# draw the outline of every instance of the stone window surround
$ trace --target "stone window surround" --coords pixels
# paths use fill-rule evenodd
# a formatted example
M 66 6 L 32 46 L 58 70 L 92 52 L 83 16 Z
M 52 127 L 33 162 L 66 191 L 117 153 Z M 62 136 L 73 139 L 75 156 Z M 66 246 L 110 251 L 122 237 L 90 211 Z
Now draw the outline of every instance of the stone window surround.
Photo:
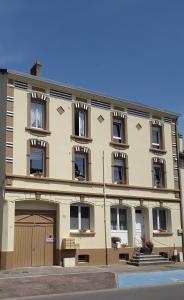
M 50 134 L 51 133 L 49 130 L 49 104 L 50 100 L 48 97 L 41 93 L 35 92 L 28 94 L 27 105 L 27 125 L 26 130 L 28 131 L 32 131 L 30 132 L 35 133 L 41 136 Z M 45 122 L 44 127 L 43 129 L 39 128 L 31 127 L 31 106 L 32 102 L 40 103 L 43 104 L 44 102 L 45 106 L 45 114 L 44 119 L 45 117 L 44 124 Z
M 87 147 L 77 146 L 73 146 L 72 151 L 72 180 L 78 180 L 75 177 L 75 154 L 77 153 L 81 154 L 85 154 L 86 155 L 87 163 L 86 165 L 87 169 L 87 179 L 82 180 L 85 181 L 91 181 L 91 150 Z
M 112 167 L 112 183 L 115 184 L 116 184 L 114 178 L 114 159 L 121 159 L 125 161 L 125 182 L 121 184 L 119 183 L 116 185 L 128 185 L 129 183 L 129 177 L 128 170 L 129 172 L 128 161 L 128 155 L 125 153 L 114 151 L 114 153 L 113 151 L 111 155 Z
M 165 146 L 165 142 L 164 127 L 164 123 L 160 120 L 156 119 L 152 119 L 150 122 L 150 151 L 156 154 L 158 153 L 159 154 L 166 154 Z M 152 133 L 153 127 L 161 128 L 160 129 L 161 138 L 160 136 L 161 142 L 161 147 L 159 149 L 153 148 L 152 141 Z
M 129 147 L 128 142 L 127 122 L 127 117 L 124 112 L 120 111 L 114 111 L 110 113 L 111 131 L 111 140 L 110 145 L 116 147 L 120 149 L 125 149 Z M 124 137 L 122 142 L 121 143 L 117 143 L 113 138 L 113 124 L 114 120 L 121 121 L 122 123 L 122 137 Z
M 75 140 L 76 142 L 87 143 L 92 142 L 91 133 L 91 107 L 89 107 L 87 103 L 81 102 L 80 103 L 79 101 L 72 104 L 72 132 L 71 139 Z M 76 109 L 81 110 L 85 110 L 86 112 L 86 136 L 79 136 L 75 135 L 75 113 Z
M 47 142 L 38 140 L 36 139 L 29 139 L 27 142 L 27 176 L 31 176 L 30 173 L 30 157 L 31 147 L 40 148 L 44 148 L 45 150 L 45 168 L 43 177 L 49 177 L 49 144 Z M 32 145 L 32 141 L 34 140 L 35 141 L 35 145 Z
M 157 187 L 155 187 L 154 172 L 154 166 L 155 164 L 160 165 L 164 166 L 163 167 L 163 184 L 161 188 L 165 189 L 166 187 L 167 189 L 167 178 L 166 174 L 167 176 L 166 167 L 166 163 L 165 159 L 156 157 L 155 157 L 153 158 L 152 158 L 151 162 L 152 178 L 152 184 L 153 188 L 157 189 Z

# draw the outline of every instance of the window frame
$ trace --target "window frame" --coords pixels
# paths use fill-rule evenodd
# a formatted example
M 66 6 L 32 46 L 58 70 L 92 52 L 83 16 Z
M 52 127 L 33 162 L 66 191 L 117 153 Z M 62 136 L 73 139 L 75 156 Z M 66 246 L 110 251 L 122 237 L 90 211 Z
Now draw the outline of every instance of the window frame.
M 156 207 L 152 209 L 152 217 L 153 227 L 153 231 L 154 233 L 163 232 L 169 232 L 169 226 L 168 222 L 169 216 L 167 215 L 171 212 L 166 208 L 158 207 Z M 160 212 L 163 211 L 165 212 L 165 228 L 161 228 L 161 223 L 162 223 L 160 219 L 161 218 L 160 216 Z M 154 213 L 156 210 L 156 229 L 154 229 L 155 225 L 154 227 Z
M 30 149 L 30 176 L 36 176 L 34 175 L 39 174 L 43 176 L 44 176 L 45 172 L 46 164 L 45 153 L 45 149 L 41 147 L 37 147 L 31 146 Z M 42 172 L 38 171 L 40 172 L 31 173 L 31 160 L 32 150 L 39 150 L 42 154 L 42 160 L 43 168 Z
M 40 177 L 49 177 L 49 146 L 48 142 L 43 141 L 43 145 L 45 142 L 45 146 L 41 146 L 42 141 L 34 139 L 34 141 L 37 143 L 34 145 L 31 144 L 32 139 L 29 139 L 27 142 L 27 176 L 36 176 L 38 175 Z M 39 149 L 39 148 L 44 150 L 44 170 L 43 174 L 38 173 L 30 174 L 30 166 L 31 152 L 31 148 Z
M 162 159 L 156 158 L 157 161 L 154 161 L 154 157 L 152 160 L 152 184 L 153 188 L 158 188 L 156 189 L 162 188 L 160 189 L 165 188 L 167 187 L 166 167 L 166 163 L 164 159 Z M 162 171 L 161 175 L 162 179 L 161 181 L 162 181 L 160 185 L 156 184 L 155 179 L 155 169 L 158 165 L 161 169 L 161 173 Z
M 74 146 L 72 150 L 72 180 L 79 181 L 91 181 L 91 150 L 89 148 L 78 146 Z M 84 155 L 85 157 L 86 162 L 85 165 L 85 170 L 86 174 L 85 178 L 80 178 L 80 175 L 77 179 L 76 174 L 76 167 L 75 169 L 76 163 L 76 157 L 77 153 L 79 155 Z M 76 151 L 76 149 L 77 148 L 80 150 Z
M 111 125 L 111 138 L 110 145 L 120 149 L 125 149 L 129 147 L 128 142 L 127 122 L 127 117 L 124 112 L 120 111 L 114 111 L 110 113 Z M 114 123 L 118 123 L 121 124 L 121 133 L 120 138 L 121 142 L 118 142 L 118 137 L 117 139 L 114 135 Z
M 87 233 L 91 232 L 92 230 L 92 209 L 91 205 L 87 204 L 70 204 L 70 210 L 72 206 L 78 207 L 78 218 L 77 216 L 78 222 L 78 228 L 76 229 L 71 229 L 71 209 L 70 212 L 70 232 L 72 233 L 79 232 L 83 230 Z M 89 229 L 85 230 L 86 229 L 84 228 L 82 228 L 81 225 L 82 218 L 81 217 L 81 207 L 88 207 L 89 209 Z
M 123 185 L 127 185 L 129 184 L 128 175 L 128 158 L 127 154 L 118 152 L 113 152 L 112 155 L 112 183 L 115 184 Z M 122 160 L 124 169 L 122 172 L 122 176 L 124 173 L 124 180 L 122 177 L 122 183 L 120 182 L 115 181 L 115 169 L 116 165 L 115 164 L 115 160 Z
M 50 99 L 43 94 L 38 92 L 34 92 L 29 94 L 28 93 L 27 112 L 27 125 L 26 130 L 29 131 L 38 133 L 40 136 L 49 135 L 52 133 L 49 130 L 49 107 Z M 32 103 L 36 103 L 41 104 L 44 106 L 43 111 L 44 111 L 43 116 L 44 121 L 43 128 L 36 127 L 32 126 L 31 121 L 32 107 Z M 33 98 L 32 94 L 36 95 Z
M 128 231 L 128 209 L 126 207 L 122 206 L 123 207 L 117 206 L 111 206 L 110 209 L 110 214 L 111 228 L 111 232 Z M 120 212 L 118 211 L 122 210 L 126 211 L 126 229 L 120 229 Z M 116 211 L 117 229 L 112 229 L 112 219 L 111 215 L 112 217 L 111 213 L 112 209 L 115 209 Z
M 72 104 L 72 132 L 71 139 L 73 139 L 78 142 L 80 142 L 87 143 L 92 141 L 91 136 L 91 109 L 88 105 L 87 102 L 78 102 L 78 101 Z M 76 135 L 76 126 L 75 128 L 76 120 L 76 114 L 77 110 L 79 112 L 85 112 L 85 134 L 84 136 Z M 78 121 L 79 123 L 79 120 Z M 79 125 L 80 127 L 80 124 Z
M 164 125 L 161 121 L 162 120 L 153 120 L 151 121 L 150 122 L 150 151 L 154 152 L 152 153 L 157 153 L 166 154 L 165 143 Z M 158 128 L 160 133 L 159 132 L 160 138 L 158 139 L 160 139 L 159 143 L 154 143 L 153 140 L 153 132 L 154 128 Z M 156 147 L 157 145 L 158 147 L 158 148 Z

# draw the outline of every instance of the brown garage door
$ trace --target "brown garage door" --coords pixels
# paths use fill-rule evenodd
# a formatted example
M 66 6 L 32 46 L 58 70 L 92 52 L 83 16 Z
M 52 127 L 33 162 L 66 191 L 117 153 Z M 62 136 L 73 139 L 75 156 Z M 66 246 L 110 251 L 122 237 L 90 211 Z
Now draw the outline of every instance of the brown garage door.
M 27 266 L 36 266 L 53 265 L 55 262 L 55 252 L 56 244 L 55 240 L 56 236 L 56 217 L 55 212 L 51 211 L 18 211 L 17 209 L 15 217 L 15 229 L 14 262 L 14 267 Z

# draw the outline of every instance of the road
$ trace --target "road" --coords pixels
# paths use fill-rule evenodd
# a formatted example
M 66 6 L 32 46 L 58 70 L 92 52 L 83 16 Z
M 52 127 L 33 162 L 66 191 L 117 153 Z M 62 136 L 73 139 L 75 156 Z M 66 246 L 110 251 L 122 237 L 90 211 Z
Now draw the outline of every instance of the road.
M 104 291 L 91 292 L 79 293 L 68 294 L 58 295 L 41 296 L 35 297 L 17 298 L 15 299 L 23 300 L 27 299 L 31 300 L 42 300 L 40 299 L 49 300 L 104 300 L 149 300 L 174 300 L 172 299 L 180 300 L 184 300 L 184 284 L 174 284 L 172 285 L 162 286 L 146 287 L 126 289 L 120 289 Z

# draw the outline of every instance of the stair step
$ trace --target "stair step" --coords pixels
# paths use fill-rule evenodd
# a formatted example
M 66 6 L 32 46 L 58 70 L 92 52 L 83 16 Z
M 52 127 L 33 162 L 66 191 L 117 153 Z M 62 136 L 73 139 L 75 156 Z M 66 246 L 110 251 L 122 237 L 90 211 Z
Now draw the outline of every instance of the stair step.
M 141 258 L 139 259 L 148 258 L 152 259 L 153 257 L 153 259 L 156 258 L 160 257 L 158 258 L 162 257 L 160 258 L 164 257 L 160 255 L 140 255 L 142 256 L 138 255 L 135 255 L 132 257 L 137 259 L 138 257 L 138 259 Z
M 153 258 L 136 258 L 130 259 L 130 261 L 134 261 L 138 262 L 138 261 L 142 262 L 147 261 L 168 261 L 168 259 L 163 257 L 157 257 Z
M 137 262 L 132 262 L 134 261 L 130 262 L 132 261 L 127 262 L 127 264 L 137 266 L 143 266 L 156 265 L 171 264 L 174 262 L 167 260 L 163 260 L 165 261 L 147 261 L 139 262 L 141 261 Z

